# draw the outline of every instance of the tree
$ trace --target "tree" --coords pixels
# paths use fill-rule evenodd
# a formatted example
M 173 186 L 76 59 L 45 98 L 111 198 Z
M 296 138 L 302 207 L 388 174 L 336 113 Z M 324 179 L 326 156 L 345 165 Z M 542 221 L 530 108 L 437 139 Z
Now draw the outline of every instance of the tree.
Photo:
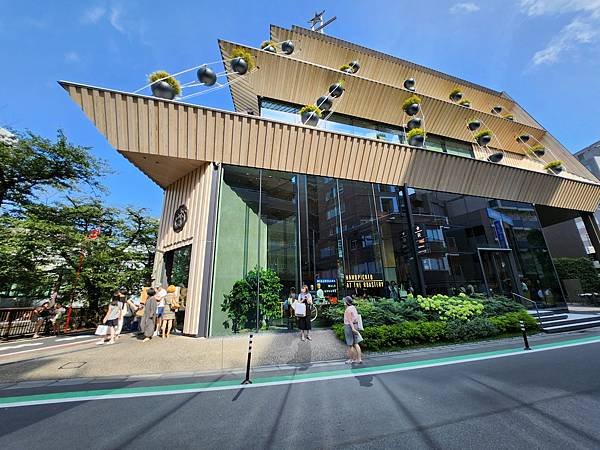
M 113 290 L 122 286 L 133 288 L 146 284 L 150 281 L 158 224 L 157 220 L 148 216 L 145 210 L 128 208 L 124 211 L 107 207 L 98 199 L 74 199 L 67 197 L 68 203 L 49 206 L 36 204 L 26 204 L 18 214 L 2 217 L 0 225 L 0 292 L 21 294 L 33 299 L 46 298 L 53 288 L 58 288 L 63 298 L 70 299 L 72 294 L 86 302 L 89 307 L 94 309 L 109 299 Z M 83 254 L 83 262 L 80 279 L 76 282 L 76 273 Z M 95 239 L 88 239 L 92 230 L 100 230 L 100 236 Z
M 69 142 L 62 131 L 58 131 L 56 141 L 41 137 L 29 132 L 25 134 L 16 134 L 16 140 L 0 140 L 0 209 L 10 204 L 19 206 L 31 202 L 36 196 L 37 191 L 42 188 L 53 188 L 61 190 L 77 188 L 79 184 L 86 184 L 94 188 L 100 188 L 99 178 L 107 172 L 105 164 L 91 155 L 88 148 L 75 145 Z

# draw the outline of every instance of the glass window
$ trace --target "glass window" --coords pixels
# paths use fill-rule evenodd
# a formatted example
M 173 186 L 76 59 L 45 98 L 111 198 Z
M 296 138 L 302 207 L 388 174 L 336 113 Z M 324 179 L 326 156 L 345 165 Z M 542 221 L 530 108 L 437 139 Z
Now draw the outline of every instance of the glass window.
M 164 258 L 166 271 L 167 281 L 169 285 L 173 285 L 178 289 L 176 293 L 180 307 L 176 314 L 176 325 L 182 327 L 184 322 L 187 299 L 187 292 L 189 280 L 189 273 L 192 245 L 188 245 L 165 253 Z

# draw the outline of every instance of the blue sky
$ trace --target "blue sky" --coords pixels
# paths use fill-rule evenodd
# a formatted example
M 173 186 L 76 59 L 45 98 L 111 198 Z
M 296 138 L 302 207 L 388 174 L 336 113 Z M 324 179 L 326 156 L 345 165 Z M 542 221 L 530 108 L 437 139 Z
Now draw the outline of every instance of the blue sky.
M 95 154 L 108 161 L 114 172 L 106 181 L 109 187 L 108 202 L 116 206 L 134 205 L 148 208 L 155 216 L 160 214 L 163 192 L 110 146 L 55 81 L 62 79 L 130 91 L 145 85 L 145 75 L 159 68 L 174 72 L 218 59 L 217 38 L 255 45 L 268 37 L 270 23 L 288 27 L 294 24 L 303 26 L 316 10 L 325 9 L 327 18 L 335 14 L 338 18 L 327 30 L 328 34 L 397 56 L 508 93 L 574 153 L 600 138 L 600 0 L 578 0 L 370 1 L 225 1 L 75 1 L 55 0 L 51 2 L 0 0 L 0 52 L 4 74 L 0 89 L 0 125 L 52 136 L 60 128 L 76 143 L 93 147 Z M 198 103 L 226 109 L 233 108 L 227 88 L 199 97 Z

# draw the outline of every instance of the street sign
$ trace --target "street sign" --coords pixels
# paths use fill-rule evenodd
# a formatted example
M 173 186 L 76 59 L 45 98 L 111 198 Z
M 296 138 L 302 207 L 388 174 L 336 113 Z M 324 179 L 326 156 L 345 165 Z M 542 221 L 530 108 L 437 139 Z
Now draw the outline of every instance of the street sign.
M 417 249 L 417 253 L 419 254 L 423 254 L 427 253 L 426 237 L 425 230 L 423 230 L 418 224 L 415 228 L 415 237 Z

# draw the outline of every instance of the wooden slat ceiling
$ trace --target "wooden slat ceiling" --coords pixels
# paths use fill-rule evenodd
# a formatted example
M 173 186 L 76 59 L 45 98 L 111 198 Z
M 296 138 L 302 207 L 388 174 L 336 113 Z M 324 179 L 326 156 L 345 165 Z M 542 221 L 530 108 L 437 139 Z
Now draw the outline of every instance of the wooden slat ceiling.
M 600 199 L 600 185 L 523 169 L 363 138 L 236 113 L 66 82 L 60 82 L 72 98 L 114 147 L 158 183 L 165 188 L 199 166 L 199 162 L 213 162 L 395 185 L 407 184 L 412 187 L 525 202 L 585 211 L 595 211 Z
M 407 119 L 401 108 L 402 102 L 413 93 L 402 88 L 363 77 L 364 64 L 359 75 L 347 75 L 333 69 L 295 58 L 295 52 L 291 57 L 281 54 L 275 54 L 224 41 L 218 41 L 224 59 L 229 59 L 230 52 L 237 47 L 243 47 L 254 55 L 258 69 L 242 77 L 232 73 L 227 74 L 236 111 L 257 113 L 259 109 L 258 98 L 262 97 L 276 99 L 298 104 L 313 104 L 322 95 L 326 94 L 328 86 L 339 79 L 344 79 L 346 88 L 344 95 L 333 104 L 336 112 L 398 126 L 403 125 Z M 451 102 L 418 93 L 422 100 L 422 108 L 426 118 L 425 128 L 427 132 L 466 141 L 474 141 L 466 126 L 466 121 L 473 117 L 482 120 L 496 135 L 492 143 L 494 147 L 522 155 L 526 147 L 516 142 L 515 137 L 522 134 L 529 134 L 552 150 L 540 161 L 536 160 L 535 165 L 541 169 L 545 163 L 555 159 L 562 160 L 567 171 L 588 180 L 596 179 L 573 156 L 543 129 L 507 120 L 490 113 L 474 111 Z

